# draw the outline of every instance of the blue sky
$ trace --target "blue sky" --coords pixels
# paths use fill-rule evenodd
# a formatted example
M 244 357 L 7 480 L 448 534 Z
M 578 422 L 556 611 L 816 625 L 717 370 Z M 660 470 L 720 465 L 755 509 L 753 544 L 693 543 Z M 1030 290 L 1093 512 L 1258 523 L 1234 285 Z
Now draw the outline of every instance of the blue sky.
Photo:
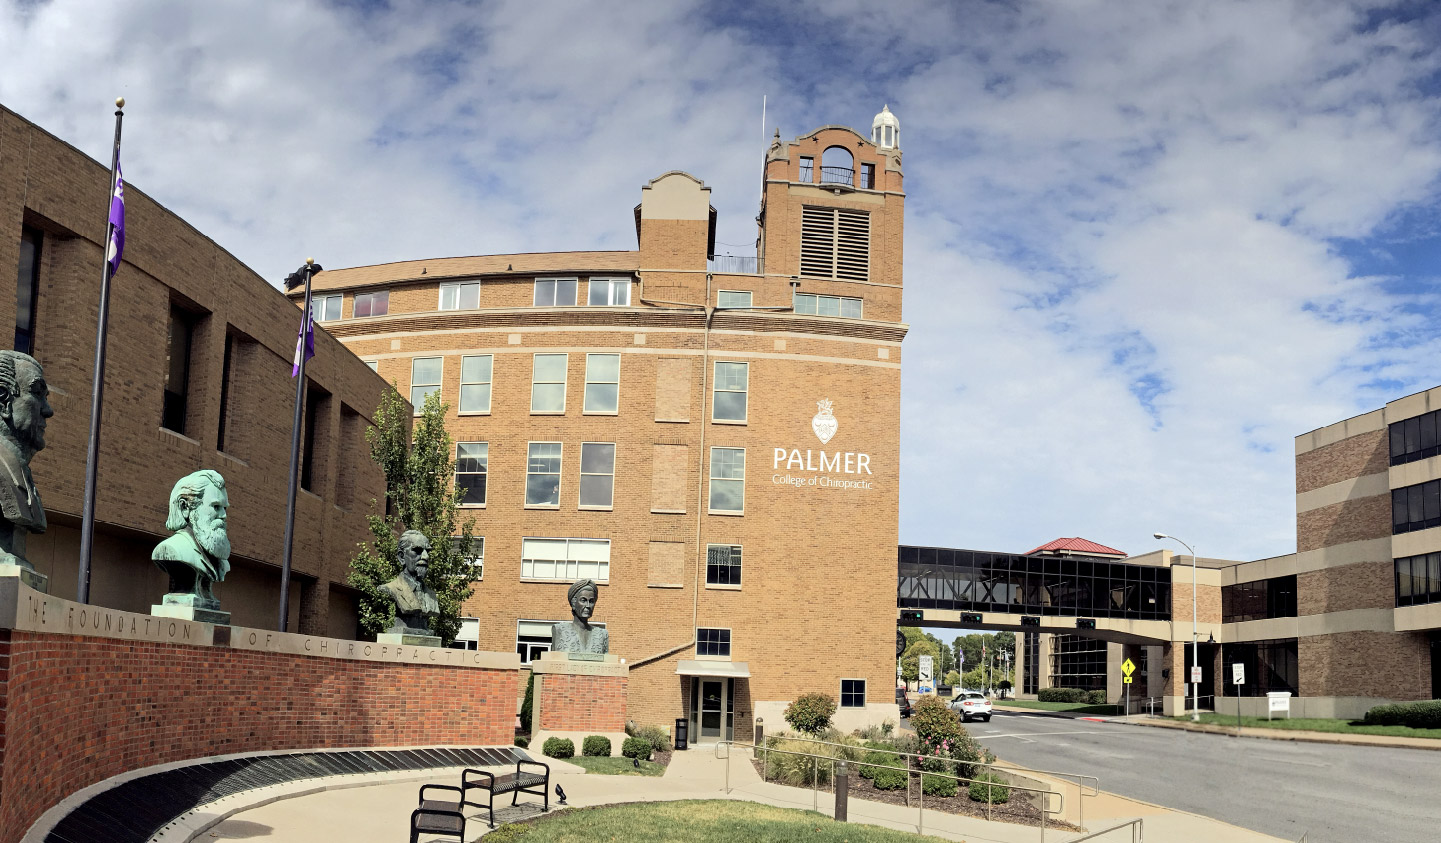
M 0 101 L 98 158 L 106 156 L 112 98 L 126 96 L 126 176 L 267 277 L 279 280 L 308 254 L 333 267 L 429 256 L 551 250 L 635 248 L 631 209 L 645 180 L 673 168 L 694 172 L 714 188 L 721 244 L 752 243 L 762 150 L 761 97 L 767 96 L 768 127 L 790 138 L 831 122 L 867 129 L 883 103 L 901 118 L 907 201 L 901 541 L 1019 552 L 1058 536 L 1082 536 L 1137 554 L 1154 548 L 1153 530 L 1183 536 L 1204 554 L 1248 560 L 1294 550 L 1294 436 L 1441 383 L 1438 329 L 1441 17 L 1428 3 L 1299 2 L 894 2 L 728 3 L 84 2 L 0 0 Z

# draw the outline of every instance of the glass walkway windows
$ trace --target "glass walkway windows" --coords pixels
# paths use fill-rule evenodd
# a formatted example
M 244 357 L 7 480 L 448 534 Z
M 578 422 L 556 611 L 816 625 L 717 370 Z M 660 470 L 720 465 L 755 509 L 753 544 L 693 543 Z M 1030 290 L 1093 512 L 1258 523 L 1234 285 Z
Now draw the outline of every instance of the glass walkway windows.
M 1047 557 L 904 545 L 899 547 L 898 607 L 1056 616 L 1074 616 L 1144 620 L 1169 620 L 1171 600 L 1170 569 L 1123 563 L 1103 558 L 1083 556 Z

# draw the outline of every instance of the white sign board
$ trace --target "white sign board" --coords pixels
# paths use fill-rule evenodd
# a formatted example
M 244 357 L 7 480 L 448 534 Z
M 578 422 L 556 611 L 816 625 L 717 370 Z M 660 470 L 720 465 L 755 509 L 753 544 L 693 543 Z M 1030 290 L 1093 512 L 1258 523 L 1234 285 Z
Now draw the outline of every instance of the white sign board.
M 1275 712 L 1286 712 L 1289 719 L 1290 713 L 1291 692 L 1287 691 L 1280 692 L 1270 692 L 1267 694 L 1268 700 L 1268 719 L 1270 719 L 1271 714 Z
M 1232 665 L 1232 678 L 1233 684 L 1239 686 L 1244 684 L 1244 674 L 1245 676 L 1244 664 L 1240 663 L 1236 663 Z
M 918 674 L 919 682 L 923 685 L 928 685 L 932 682 L 933 676 L 933 657 L 929 655 L 920 655 L 918 661 Z
M 1191 667 L 1190 682 L 1193 684 L 1200 684 L 1202 681 L 1202 669 L 1199 665 Z

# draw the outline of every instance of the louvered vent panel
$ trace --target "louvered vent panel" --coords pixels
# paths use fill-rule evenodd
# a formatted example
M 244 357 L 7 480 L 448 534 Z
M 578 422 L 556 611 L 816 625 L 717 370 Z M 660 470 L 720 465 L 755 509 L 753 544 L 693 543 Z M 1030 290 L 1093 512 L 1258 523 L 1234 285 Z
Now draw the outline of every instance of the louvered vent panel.
M 836 268 L 835 277 L 840 279 L 862 281 L 868 280 L 869 252 L 869 215 L 865 212 L 843 209 L 836 209 L 838 228 L 836 248 Z
M 846 209 L 804 207 L 802 219 L 800 272 L 802 276 L 864 281 L 868 280 L 869 258 L 869 215 L 865 212 Z

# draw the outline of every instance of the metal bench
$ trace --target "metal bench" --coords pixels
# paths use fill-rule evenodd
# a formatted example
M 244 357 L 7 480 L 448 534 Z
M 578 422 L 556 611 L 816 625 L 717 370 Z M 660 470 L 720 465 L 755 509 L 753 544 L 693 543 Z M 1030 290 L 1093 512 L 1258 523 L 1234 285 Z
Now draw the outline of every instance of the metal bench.
M 412 830 L 411 843 L 417 843 L 417 836 L 421 831 L 464 838 L 464 811 L 465 807 L 484 808 L 489 812 L 489 827 L 495 829 L 493 802 L 495 794 L 512 793 L 512 806 L 516 805 L 520 793 L 543 796 L 543 810 L 548 812 L 549 766 L 543 762 L 517 759 L 515 772 L 497 776 L 487 771 L 468 768 L 463 770 L 461 786 L 426 784 L 420 788 L 418 809 L 412 813 Z M 454 799 L 426 799 L 427 791 L 447 791 L 456 795 Z M 487 803 L 481 803 L 468 799 L 472 790 L 487 792 Z M 455 817 L 461 817 L 459 828 L 452 828 Z M 543 772 L 526 771 L 526 766 L 538 768 Z M 425 824 L 426 828 L 416 828 L 417 820 Z

